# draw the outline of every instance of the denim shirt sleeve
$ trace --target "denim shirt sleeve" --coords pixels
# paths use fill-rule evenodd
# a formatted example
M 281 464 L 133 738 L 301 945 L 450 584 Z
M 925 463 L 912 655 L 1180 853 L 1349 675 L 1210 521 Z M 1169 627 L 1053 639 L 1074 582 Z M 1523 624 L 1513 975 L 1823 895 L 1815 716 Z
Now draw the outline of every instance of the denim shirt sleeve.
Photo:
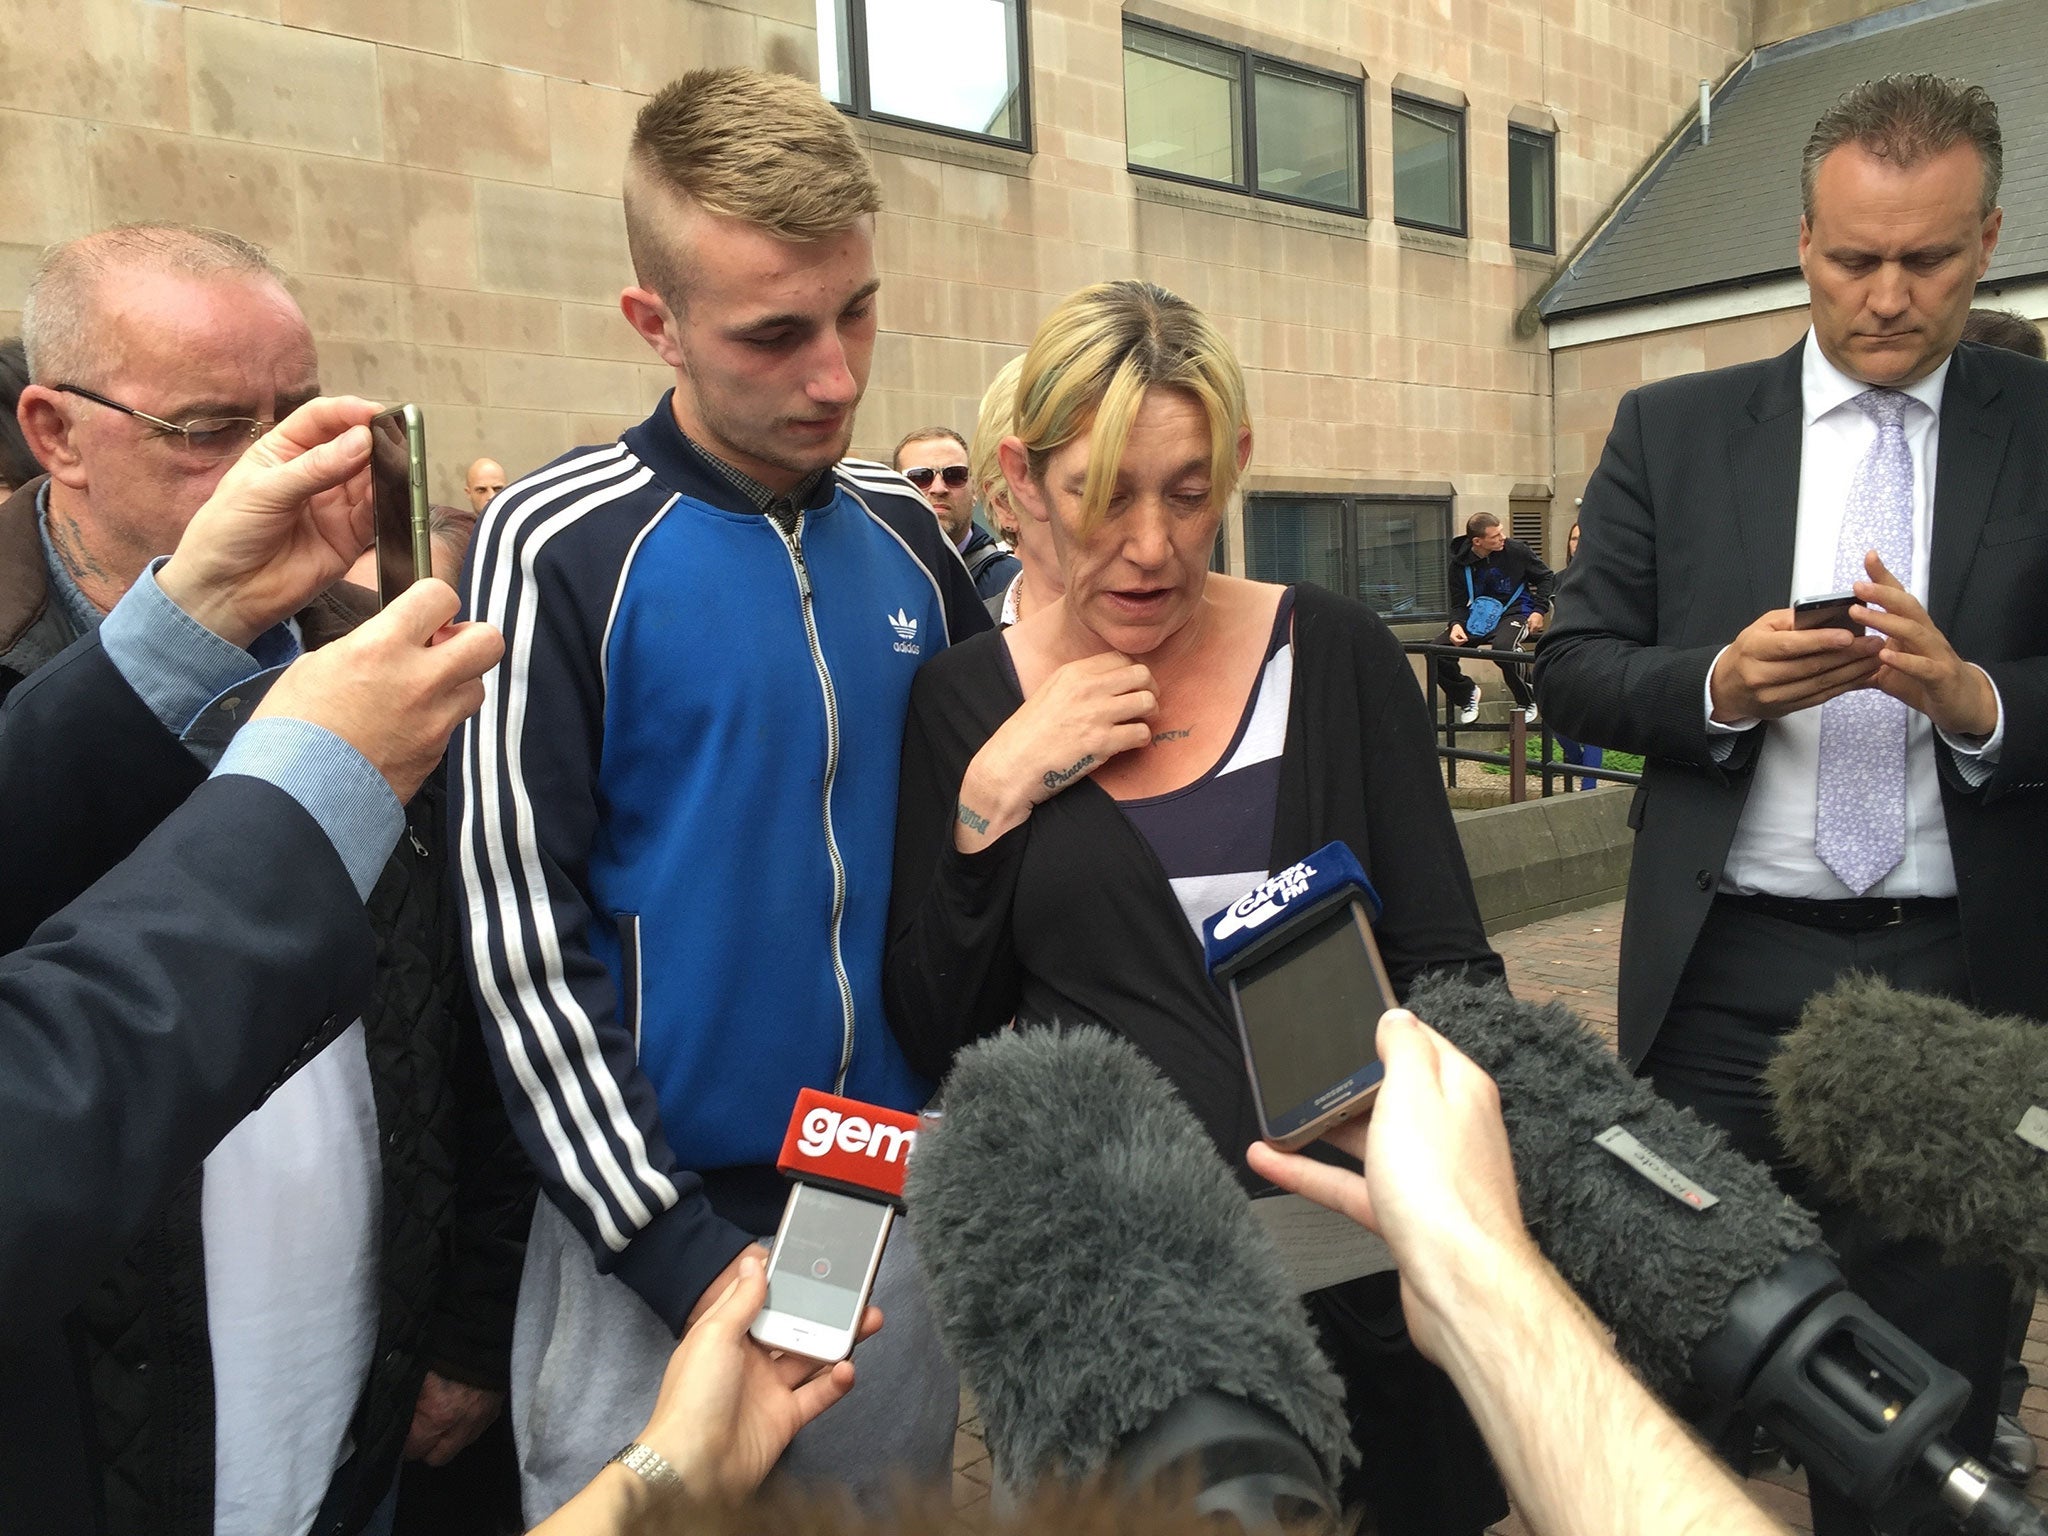
M 214 771 L 215 777 L 237 773 L 270 782 L 294 797 L 322 828 L 340 856 L 360 896 L 367 900 L 404 826 L 399 798 L 379 771 L 343 739 L 310 721 L 268 716 L 251 722 L 237 732 Z

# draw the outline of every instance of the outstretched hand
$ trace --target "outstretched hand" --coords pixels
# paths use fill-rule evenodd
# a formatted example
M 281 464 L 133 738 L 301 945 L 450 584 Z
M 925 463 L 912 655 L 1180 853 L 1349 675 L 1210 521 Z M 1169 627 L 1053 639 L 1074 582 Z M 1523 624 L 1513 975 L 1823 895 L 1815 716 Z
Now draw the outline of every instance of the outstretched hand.
M 1385 1239 L 1399 1267 L 1404 1314 L 1416 1343 L 1426 1356 L 1440 1361 L 1459 1287 L 1488 1272 L 1474 1256 L 1492 1253 L 1536 1261 L 1536 1250 L 1523 1224 L 1498 1090 L 1489 1075 L 1406 1009 L 1384 1013 L 1378 1025 L 1377 1046 L 1385 1077 L 1369 1118 L 1342 1124 L 1324 1138 L 1364 1163 L 1363 1176 L 1258 1142 L 1248 1150 L 1251 1169 L 1276 1185 L 1356 1220 Z
M 250 447 L 227 472 L 194 517 L 158 576 L 159 587 L 186 613 L 233 644 L 244 647 L 341 577 L 370 541 L 370 422 L 378 406 L 354 397 L 322 397 L 302 405 Z
M 765 1262 L 758 1249 L 750 1248 L 741 1255 L 736 1276 L 688 1330 L 670 1358 L 651 1419 L 637 1438 L 675 1467 L 689 1495 L 702 1502 L 736 1502 L 759 1486 L 799 1430 L 851 1391 L 856 1375 L 851 1360 L 821 1368 L 814 1360 L 766 1349 L 747 1333 L 767 1296 Z M 865 1339 L 883 1326 L 880 1310 L 868 1307 L 859 1335 Z

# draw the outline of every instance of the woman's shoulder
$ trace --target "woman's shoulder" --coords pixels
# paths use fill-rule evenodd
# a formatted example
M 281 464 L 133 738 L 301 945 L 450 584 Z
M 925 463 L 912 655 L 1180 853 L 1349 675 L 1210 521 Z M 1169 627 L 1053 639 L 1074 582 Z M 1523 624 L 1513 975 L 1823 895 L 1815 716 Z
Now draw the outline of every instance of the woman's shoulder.
M 1294 604 L 1298 622 L 1312 625 L 1326 641 L 1342 639 L 1376 649 L 1399 649 L 1399 643 L 1384 620 L 1366 604 L 1312 583 L 1303 582 L 1294 586 Z

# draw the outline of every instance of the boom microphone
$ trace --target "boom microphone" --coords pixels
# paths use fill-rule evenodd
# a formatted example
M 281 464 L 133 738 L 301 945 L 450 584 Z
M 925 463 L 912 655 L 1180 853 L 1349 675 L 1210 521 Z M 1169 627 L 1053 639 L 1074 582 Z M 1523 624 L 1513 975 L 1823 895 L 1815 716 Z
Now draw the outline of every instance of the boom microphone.
M 1338 1510 L 1329 1488 L 1352 1460 L 1339 1380 L 1321 1355 L 1299 1298 L 1238 1183 L 1170 1084 L 1131 1046 L 1096 1027 L 1008 1031 L 962 1051 L 941 1090 L 940 1113 L 922 1129 L 905 1190 L 920 1262 L 943 1339 L 981 1411 L 993 1466 L 1005 1487 L 1024 1492 L 1050 1476 L 1077 1480 L 1105 1470 L 1135 1486 L 1163 1477 L 1192 1479 L 1199 1511 L 1234 1514 L 1250 1530 L 1311 1517 L 1333 1526 Z
M 1562 1006 L 1518 1002 L 1505 987 L 1436 975 L 1416 984 L 1405 1004 L 1494 1077 L 1499 1089 L 1526 1220 L 1544 1254 L 1614 1332 L 1617 1347 L 1663 1396 L 1694 1383 L 1720 1403 L 1741 1405 L 1888 1533 L 1937 1530 L 1947 1517 L 1972 1532 L 2048 1533 L 2048 1520 L 1944 1438 L 1968 1397 L 1968 1385 L 1854 1297 L 1824 1253 L 1812 1216 L 1781 1193 L 1764 1168 L 1732 1150 L 1718 1130 L 1659 1098 Z
M 1984 1016 L 1954 1001 L 1895 990 L 1875 977 L 1851 976 L 1811 1000 L 1765 1073 L 1782 1144 L 1827 1195 L 1857 1206 L 1889 1239 L 1922 1238 L 1934 1241 L 1950 1264 L 1990 1262 L 2011 1269 L 2030 1287 L 2048 1279 L 2048 1030 L 2020 1018 Z

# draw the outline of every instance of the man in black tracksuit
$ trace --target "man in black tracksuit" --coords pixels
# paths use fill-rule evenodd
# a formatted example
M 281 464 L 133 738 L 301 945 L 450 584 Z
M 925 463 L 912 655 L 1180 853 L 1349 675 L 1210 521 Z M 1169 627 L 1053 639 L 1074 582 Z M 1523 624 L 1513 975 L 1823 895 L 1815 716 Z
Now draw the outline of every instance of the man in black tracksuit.
M 1512 647 L 1522 631 L 1535 632 L 1541 628 L 1556 577 L 1532 547 L 1508 535 L 1498 516 L 1478 511 L 1467 519 L 1465 534 L 1452 542 L 1448 579 L 1449 626 L 1436 643 L 1481 649 Z M 1441 655 L 1436 662 L 1436 677 L 1463 725 L 1477 718 L 1477 685 L 1464 675 L 1458 659 Z M 1517 707 L 1532 710 L 1531 690 L 1521 667 L 1503 664 L 1500 669 Z M 1471 622 L 1474 599 L 1493 598 L 1502 605 L 1497 622 L 1474 634 Z

